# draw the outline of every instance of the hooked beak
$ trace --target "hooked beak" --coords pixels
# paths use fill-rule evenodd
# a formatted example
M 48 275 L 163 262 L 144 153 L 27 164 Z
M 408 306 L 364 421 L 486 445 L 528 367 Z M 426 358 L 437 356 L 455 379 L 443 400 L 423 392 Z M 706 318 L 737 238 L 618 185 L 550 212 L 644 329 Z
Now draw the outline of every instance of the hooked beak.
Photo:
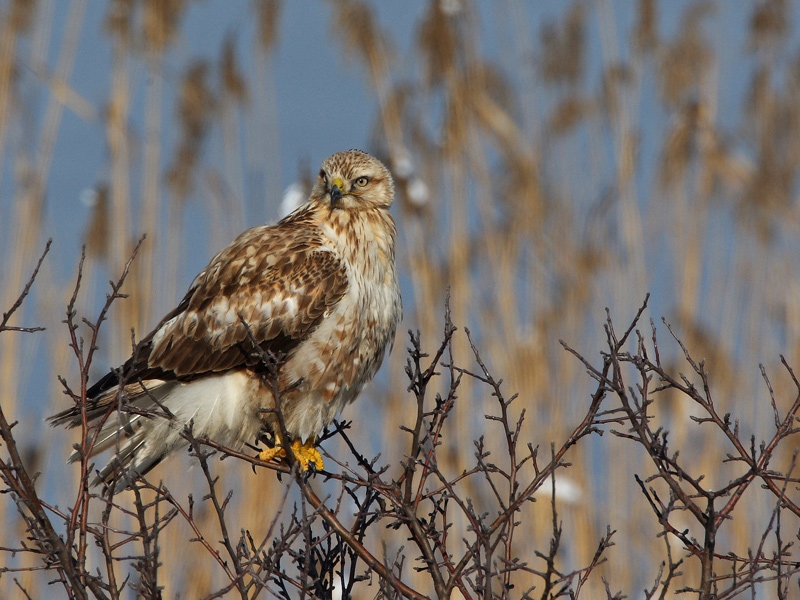
M 339 204 L 343 193 L 342 189 L 344 185 L 341 179 L 338 178 L 333 180 L 331 189 L 330 193 L 331 199 L 331 205 L 335 206 Z

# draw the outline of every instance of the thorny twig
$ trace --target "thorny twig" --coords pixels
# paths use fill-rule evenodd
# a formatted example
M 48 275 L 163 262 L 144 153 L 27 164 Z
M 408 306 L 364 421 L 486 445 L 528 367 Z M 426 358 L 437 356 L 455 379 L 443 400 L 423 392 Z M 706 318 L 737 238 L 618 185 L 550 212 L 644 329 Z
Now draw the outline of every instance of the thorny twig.
M 605 558 L 615 532 L 609 526 L 587 566 L 569 571 L 560 565 L 563 531 L 556 508 L 555 471 L 570 468 L 565 454 L 587 436 L 615 424 L 615 435 L 643 446 L 657 472 L 637 482 L 663 528 L 666 558 L 646 596 L 664 598 L 680 577 L 684 558 L 675 558 L 667 538 L 677 538 L 702 565 L 700 584 L 682 589 L 723 598 L 768 581 L 776 581 L 780 596 L 800 569 L 782 535 L 782 514 L 798 512 L 795 502 L 787 496 L 788 485 L 797 480 L 768 466 L 782 441 L 799 430 L 794 426 L 800 407 L 800 385 L 784 358 L 783 362 L 799 392 L 788 412 L 781 414 L 765 371 L 776 430 L 772 438 L 757 446 L 740 442 L 738 425 L 716 411 L 710 375 L 667 326 L 702 385 L 694 386 L 684 375 L 674 376 L 663 366 L 654 326 L 651 347 L 635 328 L 647 305 L 647 298 L 630 325 L 619 338 L 609 316 L 606 323 L 607 352 L 597 367 L 562 342 L 566 349 L 583 362 L 596 384 L 584 416 L 561 444 L 551 444 L 550 461 L 540 464 L 538 448 L 530 443 L 520 452 L 526 426 L 524 409 L 514 412 L 516 395 L 506 396 L 502 380 L 494 378 L 469 332 L 465 331 L 478 370 L 453 364 L 452 341 L 456 331 L 446 304 L 443 340 L 431 358 L 423 351 L 419 335 L 412 333 L 407 372 L 417 411 L 413 423 L 399 426 L 410 435 L 408 450 L 393 478 L 391 467 L 361 454 L 346 425 L 338 422 L 324 437 L 339 436 L 356 464 L 331 458 L 342 470 L 319 473 L 339 488 L 337 494 L 321 495 L 313 478 L 297 470 L 290 452 L 286 464 L 264 463 L 254 456 L 192 435 L 190 426 L 184 433 L 204 476 L 221 541 L 211 541 L 195 518 L 193 498 L 183 507 L 164 485 L 154 486 L 145 479 L 132 481 L 133 509 L 114 501 L 111 489 L 98 496 L 88 488 L 88 459 L 94 434 L 85 427 L 78 449 L 82 464 L 78 500 L 68 512 L 40 501 L 15 445 L 12 428 L 0 409 L 0 430 L 9 458 L 0 460 L 0 473 L 8 491 L 14 492 L 34 547 L 4 548 L 4 552 L 38 552 L 45 561 L 35 569 L 55 570 L 71 597 L 117 598 L 127 584 L 146 596 L 158 596 L 159 534 L 178 514 L 190 526 L 196 540 L 226 576 L 227 583 L 207 597 L 216 598 L 235 590 L 241 598 L 253 598 L 266 588 L 279 597 L 292 597 L 292 590 L 308 595 L 331 595 L 335 580 L 345 595 L 377 575 L 382 595 L 412 598 L 449 597 L 456 588 L 464 598 L 509 597 L 521 576 L 538 577 L 541 597 L 579 596 Z M 672 389 L 695 402 L 706 414 L 694 419 L 700 426 L 712 424 L 734 448 L 727 461 L 744 465 L 744 473 L 718 489 L 708 489 L 701 475 L 686 468 L 676 452 L 669 453 L 667 431 L 658 428 L 649 409 L 664 389 Z M 279 510 L 259 544 L 245 528 L 237 540 L 231 534 L 230 491 L 222 498 L 209 456 L 215 453 L 292 476 L 291 485 L 284 486 L 282 507 L 293 489 L 300 491 L 299 504 L 283 523 Z M 486 415 L 487 428 L 500 427 L 501 457 L 492 457 L 483 436 L 476 440 L 474 463 L 457 474 L 443 471 L 437 454 L 451 432 L 449 415 L 460 408 L 459 392 L 463 376 L 473 379 L 496 400 L 497 412 Z M 717 551 L 717 534 L 754 480 L 760 480 L 779 500 L 758 545 L 747 557 Z M 514 539 L 522 508 L 545 483 L 551 482 L 552 532 L 549 550 L 521 557 Z M 67 314 L 72 347 L 81 368 L 81 392 L 64 389 L 84 407 L 88 373 L 101 324 L 114 301 L 125 296 L 120 291 L 130 265 L 129 261 L 94 324 L 86 321 L 92 334 L 87 352 L 77 334 L 75 306 L 82 269 Z M 415 588 L 402 574 L 408 558 L 403 549 L 374 548 L 381 531 L 401 530 L 418 552 L 414 569 L 428 574 L 430 589 Z M 264 353 L 264 380 L 273 386 L 278 426 L 287 440 L 276 382 L 282 359 Z M 701 541 L 672 525 L 671 515 L 678 510 L 691 513 L 706 533 Z M 105 560 L 105 574 L 85 570 L 88 538 L 94 537 Z M 109 522 L 116 512 L 130 516 L 137 527 L 113 542 Z M 482 484 L 489 507 L 479 508 L 465 491 Z M 135 583 L 116 578 L 120 564 L 127 561 L 139 576 Z M 100 523 L 90 522 L 87 510 L 96 499 L 104 503 Z M 456 514 L 469 524 L 466 537 L 451 535 Z M 35 272 L 19 300 L 4 316 L 3 327 L 29 293 Z M 52 527 L 53 518 L 65 523 L 68 543 L 64 543 Z M 768 557 L 765 548 L 769 532 L 774 533 L 779 552 Z M 626 364 L 640 377 L 637 386 L 627 386 Z M 442 393 L 431 396 L 432 381 L 445 376 Z M 653 482 L 664 481 L 669 497 L 663 502 Z M 142 553 L 120 556 L 121 550 L 139 542 Z M 716 572 L 715 562 L 731 564 L 730 574 Z M 623 350 L 636 331 L 636 353 Z M 526 585 L 519 597 L 530 598 L 537 586 Z M 607 598 L 614 598 L 607 580 L 602 579 Z M 528 562 L 534 556 L 543 562 L 543 570 Z M 618 406 L 608 404 L 609 391 L 620 401 Z M 155 497 L 146 503 L 140 490 L 146 490 Z M 162 515 L 162 502 L 172 508 Z

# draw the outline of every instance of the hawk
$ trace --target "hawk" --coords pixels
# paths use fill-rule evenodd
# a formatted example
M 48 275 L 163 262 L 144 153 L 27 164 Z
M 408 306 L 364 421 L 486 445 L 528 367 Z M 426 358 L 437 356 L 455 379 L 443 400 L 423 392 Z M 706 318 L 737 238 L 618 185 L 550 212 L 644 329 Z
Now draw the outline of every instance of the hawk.
M 87 392 L 86 417 L 93 429 L 91 456 L 116 447 L 115 457 L 99 471 L 95 482 L 113 486 L 117 492 L 161 462 L 169 453 L 188 444 L 180 433 L 192 421 L 193 434 L 236 449 L 270 434 L 276 443 L 259 454 L 263 460 L 284 458 L 289 447 L 303 469 L 323 468 L 322 458 L 315 446 L 317 436 L 376 374 L 403 313 L 395 263 L 395 223 L 389 212 L 395 188 L 387 167 L 363 151 L 351 150 L 332 155 L 324 161 L 307 202 L 275 225 L 250 228 L 214 257 L 195 279 L 181 302 L 140 343 L 130 360 L 95 383 Z M 75 427 L 82 424 L 82 407 L 77 405 L 50 418 L 51 424 Z M 280 357 L 276 381 L 265 377 L 264 353 Z M 280 439 L 284 430 L 290 439 Z M 280 426 L 278 408 L 285 428 Z

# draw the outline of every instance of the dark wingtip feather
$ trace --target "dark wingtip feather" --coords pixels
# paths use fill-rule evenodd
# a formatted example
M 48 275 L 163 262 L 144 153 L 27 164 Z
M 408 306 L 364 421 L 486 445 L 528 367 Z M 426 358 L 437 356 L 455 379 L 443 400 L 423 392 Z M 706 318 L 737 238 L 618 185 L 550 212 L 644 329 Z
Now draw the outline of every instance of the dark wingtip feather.
M 51 426 L 56 427 L 65 425 L 69 428 L 74 428 L 77 424 L 75 421 L 75 409 L 74 407 L 46 418 L 46 422 Z
M 98 407 L 103 414 L 108 404 L 100 401 L 106 391 L 114 387 L 119 385 L 119 376 L 117 370 L 112 370 L 100 379 L 87 390 L 87 402 L 86 407 L 87 417 L 87 421 L 91 421 L 98 416 Z M 50 425 L 56 427 L 65 425 L 68 428 L 74 428 L 81 425 L 82 421 L 80 406 L 74 405 L 72 407 L 46 418 L 46 422 Z

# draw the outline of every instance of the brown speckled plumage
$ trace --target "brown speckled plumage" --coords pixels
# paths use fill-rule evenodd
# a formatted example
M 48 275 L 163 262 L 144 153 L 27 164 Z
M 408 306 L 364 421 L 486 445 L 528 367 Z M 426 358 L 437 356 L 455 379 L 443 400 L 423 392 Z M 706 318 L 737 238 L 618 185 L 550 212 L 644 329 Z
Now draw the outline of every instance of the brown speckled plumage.
M 325 160 L 308 202 L 275 225 L 250 228 L 219 253 L 195 279 L 181 303 L 144 339 L 139 352 L 123 366 L 125 405 L 136 410 L 112 416 L 98 433 L 94 453 L 118 446 L 117 456 L 99 473 L 99 479 L 122 490 L 128 481 L 121 474 L 145 473 L 184 441 L 179 436 L 184 424 L 193 419 L 195 436 L 204 436 L 235 447 L 254 442 L 263 429 L 277 431 L 276 416 L 263 410 L 275 408 L 274 397 L 257 372 L 261 365 L 239 316 L 243 317 L 260 347 L 286 356 L 279 375 L 284 421 L 292 439 L 312 440 L 346 404 L 352 402 L 377 371 L 402 315 L 394 256 L 395 224 L 388 210 L 394 195 L 392 178 L 382 163 L 364 152 L 353 150 L 337 153 Z M 116 407 L 119 378 L 113 371 L 89 389 L 87 413 L 91 421 L 99 420 Z M 80 425 L 80 409 L 72 408 L 51 418 L 54 424 Z M 143 418 L 136 413 L 155 406 L 154 400 L 166 407 L 175 418 Z

